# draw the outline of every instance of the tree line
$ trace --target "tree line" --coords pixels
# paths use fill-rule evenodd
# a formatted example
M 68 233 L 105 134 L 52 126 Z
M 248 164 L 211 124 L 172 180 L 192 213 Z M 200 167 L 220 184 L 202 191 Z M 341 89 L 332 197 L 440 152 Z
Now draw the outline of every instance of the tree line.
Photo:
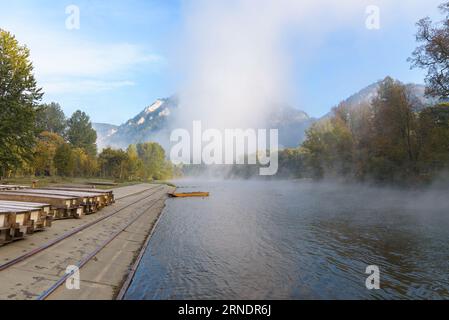
M 443 103 L 416 111 L 415 99 L 408 91 L 405 85 L 388 77 L 380 83 L 376 98 L 370 103 L 355 106 L 349 106 L 343 103 L 334 109 L 331 117 L 315 124 L 307 133 L 307 139 L 299 150 L 309 175 L 314 178 L 333 177 L 344 177 L 351 180 L 402 183 L 418 183 L 432 181 L 436 175 L 449 167 L 449 104 Z
M 7 177 L 21 175 L 112 178 L 123 180 L 159 180 L 172 178 L 174 167 L 166 159 L 164 150 L 159 144 L 150 142 L 129 146 L 127 150 L 107 148 L 98 153 L 96 143 L 97 135 L 87 114 L 78 110 L 68 120 L 58 103 L 41 104 L 43 93 L 34 76 L 29 49 L 19 44 L 15 37 L 7 31 L 0 29 L 0 177 Z
M 381 183 L 410 185 L 429 183 L 449 169 L 449 1 L 439 7 L 444 16 L 442 21 L 434 23 L 428 18 L 421 19 L 417 24 L 418 28 L 416 39 L 419 44 L 409 60 L 414 68 L 422 68 L 428 72 L 425 79 L 427 96 L 435 98 L 436 104 L 424 106 L 404 84 L 389 77 L 380 82 L 376 96 L 372 101 L 353 105 L 344 102 L 333 108 L 331 115 L 315 123 L 306 133 L 306 140 L 297 148 L 280 150 L 278 178 L 308 178 L 319 179 L 328 178 Z M 258 174 L 255 168 L 235 166 L 230 174 L 246 177 L 252 177 Z
M 377 93 L 372 101 L 358 104 L 343 102 L 333 109 L 330 115 L 316 122 L 306 133 L 306 140 L 298 147 L 278 151 L 279 170 L 275 178 L 343 179 L 348 181 L 372 182 L 384 184 L 416 185 L 430 183 L 444 171 L 449 171 L 449 102 L 440 102 L 430 106 L 423 106 L 407 86 L 396 80 L 388 77 L 379 83 Z M 238 177 L 249 178 L 258 176 L 258 166 L 241 166 L 234 166 L 226 173 L 228 177 Z
M 444 16 L 441 22 L 434 23 L 428 17 L 419 21 L 416 39 L 419 44 L 409 60 L 414 67 L 426 70 L 426 95 L 439 99 L 437 104 L 422 108 L 404 84 L 389 77 L 380 82 L 376 97 L 372 101 L 353 106 L 343 102 L 334 108 L 330 116 L 315 123 L 307 132 L 306 140 L 299 148 L 279 150 L 279 171 L 277 177 L 320 178 L 343 178 L 349 180 L 407 184 L 431 182 L 440 172 L 449 169 L 449 69 L 449 2 L 440 5 L 440 9 Z M 87 115 L 78 110 L 68 120 L 57 103 L 41 105 L 42 91 L 37 85 L 27 47 L 20 45 L 12 34 L 0 29 L 0 173 L 3 177 L 18 174 L 100 177 L 130 180 L 164 179 L 171 177 L 176 169 L 166 160 L 164 150 L 157 143 L 144 143 L 130 146 L 125 150 L 105 149 L 97 155 L 96 134 Z M 229 176 L 250 177 L 256 175 L 257 166 L 234 166 L 225 171 Z
M 381 82 L 375 99 L 370 103 L 353 107 L 343 103 L 334 109 L 331 117 L 314 125 L 307 133 L 307 139 L 297 151 L 305 167 L 305 173 L 315 178 L 332 177 L 343 177 L 360 181 L 373 180 L 377 182 L 398 183 L 404 184 L 429 182 L 442 172 L 449 170 L 449 85 L 449 2 L 444 2 L 439 8 L 443 16 L 442 21 L 434 23 L 428 18 L 421 19 L 417 24 L 418 28 L 416 39 L 419 44 L 408 61 L 412 63 L 412 67 L 426 70 L 426 95 L 437 99 L 439 103 L 423 108 L 417 108 L 416 99 L 403 84 L 388 77 Z
M 330 115 L 316 122 L 306 131 L 306 139 L 299 147 L 278 150 L 279 170 L 275 177 L 268 178 L 304 178 L 317 180 L 326 179 L 401 185 L 418 185 L 431 183 L 444 172 L 449 172 L 449 103 L 441 101 L 435 104 L 423 107 L 405 84 L 388 77 L 380 82 L 376 96 L 372 101 L 355 105 L 345 102 L 332 109 Z M 255 178 L 258 174 L 258 165 L 250 166 L 235 165 L 226 172 L 227 177 Z

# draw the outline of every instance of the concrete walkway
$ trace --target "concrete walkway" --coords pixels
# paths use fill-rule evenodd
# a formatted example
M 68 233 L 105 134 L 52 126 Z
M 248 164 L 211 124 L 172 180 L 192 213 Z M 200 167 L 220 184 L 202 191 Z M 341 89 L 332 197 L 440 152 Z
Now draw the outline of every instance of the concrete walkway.
M 35 299 L 46 290 L 56 283 L 65 273 L 68 265 L 75 265 L 103 244 L 115 234 L 120 232 L 118 236 L 113 240 L 80 269 L 80 290 L 69 290 L 63 283 L 48 299 L 113 299 L 120 289 L 153 226 L 163 209 L 168 192 L 172 192 L 174 188 L 164 185 L 151 185 L 145 184 L 116 189 L 114 193 L 117 200 L 116 204 L 106 208 L 96 214 L 86 216 L 80 220 L 68 220 L 56 221 L 51 228 L 43 232 L 32 235 L 21 241 L 0 248 L 0 264 L 8 261 L 24 253 L 28 252 L 69 231 L 122 209 L 112 216 L 102 221 L 11 267 L 0 272 L 0 299 Z M 120 231 L 131 222 L 129 226 L 121 232 Z

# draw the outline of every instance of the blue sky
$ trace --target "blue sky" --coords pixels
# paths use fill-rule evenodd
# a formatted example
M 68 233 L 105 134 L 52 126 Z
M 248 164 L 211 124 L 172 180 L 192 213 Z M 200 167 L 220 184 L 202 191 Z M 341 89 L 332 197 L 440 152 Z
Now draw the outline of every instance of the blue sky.
M 19 41 L 30 47 L 38 81 L 45 90 L 45 101 L 58 101 L 68 115 L 77 109 L 87 111 L 93 121 L 120 124 L 134 116 L 156 99 L 171 95 L 181 89 L 180 74 L 174 58 L 179 52 L 182 34 L 189 12 L 184 1 L 153 0 L 111 1 L 94 0 L 88 1 L 22 0 L 14 1 L 0 0 L 0 27 L 15 33 Z M 320 18 L 341 14 L 326 27 L 326 20 L 319 24 L 304 22 L 299 30 L 293 30 L 285 39 L 285 46 L 289 52 L 289 74 L 292 93 L 286 97 L 288 103 L 316 117 L 323 115 L 335 104 L 369 84 L 390 75 L 404 82 L 423 83 L 424 71 L 411 69 L 407 60 L 416 45 L 414 38 L 416 21 L 425 16 L 438 17 L 437 6 L 441 1 L 426 1 L 372 0 L 365 4 L 379 4 L 381 26 L 380 30 L 368 30 L 365 26 L 366 16 L 362 6 L 346 17 L 344 10 L 335 12 L 323 6 Z M 67 30 L 65 23 L 67 18 L 66 7 L 72 4 L 80 7 L 80 30 Z

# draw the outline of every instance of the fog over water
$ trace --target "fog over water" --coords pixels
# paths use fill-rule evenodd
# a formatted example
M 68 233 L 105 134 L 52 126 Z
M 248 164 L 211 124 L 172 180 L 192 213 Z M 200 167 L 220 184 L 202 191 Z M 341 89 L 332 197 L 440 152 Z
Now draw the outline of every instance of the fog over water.
M 211 192 L 211 197 L 204 199 L 173 199 L 169 201 L 127 296 L 128 299 L 282 299 L 330 299 L 427 298 L 436 299 L 449 298 L 449 204 L 448 190 L 443 188 L 426 191 L 411 191 L 337 184 L 294 181 L 212 181 L 190 180 L 181 182 L 179 191 L 202 190 Z M 365 286 L 367 265 L 377 265 L 380 269 L 380 290 L 368 290 Z

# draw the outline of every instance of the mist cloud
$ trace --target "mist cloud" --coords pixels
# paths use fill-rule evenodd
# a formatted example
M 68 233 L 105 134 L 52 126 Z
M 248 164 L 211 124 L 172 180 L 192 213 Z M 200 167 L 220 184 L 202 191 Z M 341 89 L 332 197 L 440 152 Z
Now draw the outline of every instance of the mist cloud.
M 385 1 L 344 0 L 340 1 L 320 0 L 307 1 L 301 0 L 237 0 L 218 1 L 197 0 L 186 2 L 184 8 L 184 28 L 176 54 L 179 70 L 183 77 L 182 89 L 180 93 L 180 114 L 178 126 L 189 130 L 193 120 L 201 120 L 206 127 L 221 129 L 226 128 L 253 128 L 263 126 L 265 118 L 269 115 L 273 105 L 289 101 L 293 92 L 300 92 L 302 88 L 295 88 L 291 73 L 292 61 L 313 56 L 314 50 L 319 50 L 320 43 L 325 40 L 327 35 L 344 27 L 349 27 L 357 32 L 368 32 L 365 27 L 366 11 L 367 6 L 376 5 L 380 7 L 382 15 L 381 27 L 388 25 L 394 16 L 415 14 L 426 5 L 421 1 L 412 1 L 405 3 L 398 1 Z M 306 37 L 308 43 L 301 46 L 302 52 L 293 52 L 287 47 L 297 33 Z
M 294 31 L 304 32 L 306 27 L 310 35 L 319 34 L 357 12 L 363 23 L 364 10 L 359 1 L 342 1 L 332 4 L 328 1 L 299 1 L 291 0 L 271 1 L 267 0 L 255 1 L 246 0 L 238 1 L 208 1 L 200 0 L 187 3 L 185 10 L 185 27 L 182 44 L 178 49 L 179 66 L 184 77 L 184 86 L 180 93 L 180 126 L 189 129 L 193 120 L 201 120 L 206 127 L 219 129 L 230 128 L 252 128 L 263 127 L 266 119 L 274 105 L 287 101 L 292 90 L 290 70 L 292 57 L 287 47 L 286 40 Z

